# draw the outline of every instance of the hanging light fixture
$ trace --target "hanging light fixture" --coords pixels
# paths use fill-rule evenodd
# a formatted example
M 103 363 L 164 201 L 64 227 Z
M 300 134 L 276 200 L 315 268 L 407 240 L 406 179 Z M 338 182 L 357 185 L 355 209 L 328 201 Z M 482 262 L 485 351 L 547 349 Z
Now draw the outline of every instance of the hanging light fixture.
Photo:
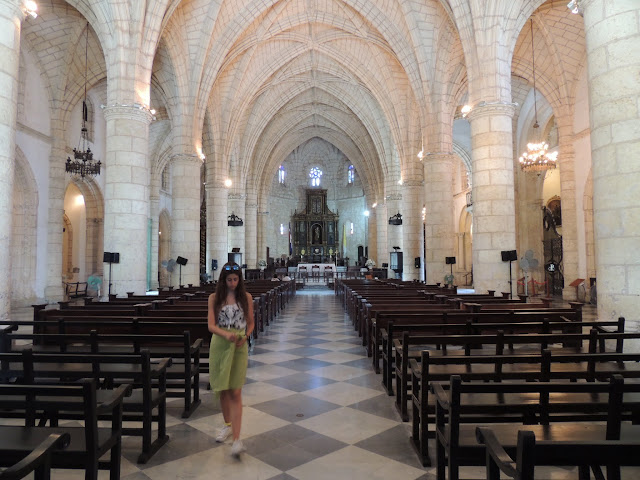
M 533 35 L 533 20 L 530 18 L 532 50 L 533 86 L 534 104 L 534 112 L 535 118 L 533 127 L 534 129 L 534 137 L 536 141 L 527 144 L 527 151 L 523 153 L 519 160 L 522 171 L 541 171 L 556 168 L 557 152 L 553 153 L 548 153 L 548 144 L 541 139 L 538 131 L 539 125 L 537 117 L 537 98 L 536 87 L 535 64 L 534 42 Z
M 74 175 L 78 175 L 84 178 L 86 175 L 95 176 L 100 174 L 101 165 L 100 161 L 94 162 L 93 153 L 88 146 L 88 133 L 86 125 L 88 117 L 88 111 L 86 102 L 87 96 L 87 81 L 88 59 L 88 44 L 89 24 L 87 23 L 86 31 L 85 52 L 85 70 L 84 97 L 82 107 L 82 122 L 81 135 L 78 147 L 73 149 L 74 157 L 74 161 L 68 156 L 65 166 L 65 171 Z

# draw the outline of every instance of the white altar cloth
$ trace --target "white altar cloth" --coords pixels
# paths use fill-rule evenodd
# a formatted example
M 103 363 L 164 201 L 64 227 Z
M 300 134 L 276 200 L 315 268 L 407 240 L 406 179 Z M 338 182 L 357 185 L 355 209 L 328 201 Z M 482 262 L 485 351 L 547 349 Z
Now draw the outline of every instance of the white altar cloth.
M 298 266 L 298 272 L 300 271 L 300 267 L 306 267 L 306 270 L 308 274 L 312 274 L 312 267 L 314 266 L 318 266 L 321 274 L 325 271 L 325 267 L 330 267 L 333 273 L 334 272 L 335 274 L 336 268 L 335 264 L 323 263 L 299 263 Z

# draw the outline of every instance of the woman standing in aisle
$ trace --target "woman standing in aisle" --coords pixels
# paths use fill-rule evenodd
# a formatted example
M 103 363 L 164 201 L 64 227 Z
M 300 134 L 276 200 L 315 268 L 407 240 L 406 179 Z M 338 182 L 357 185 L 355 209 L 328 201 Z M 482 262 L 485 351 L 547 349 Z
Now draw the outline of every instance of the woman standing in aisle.
M 248 349 L 247 340 L 254 328 L 253 300 L 251 295 L 246 291 L 240 266 L 235 263 L 227 263 L 222 268 L 215 293 L 210 295 L 208 301 L 208 329 L 213 334 L 210 345 L 209 366 L 211 388 L 219 398 L 225 423 L 216 436 L 216 441 L 223 442 L 231 435 L 233 439 L 231 454 L 237 459 L 245 449 L 240 438 L 242 411 L 242 398 L 241 393 L 245 380 L 248 361 Z

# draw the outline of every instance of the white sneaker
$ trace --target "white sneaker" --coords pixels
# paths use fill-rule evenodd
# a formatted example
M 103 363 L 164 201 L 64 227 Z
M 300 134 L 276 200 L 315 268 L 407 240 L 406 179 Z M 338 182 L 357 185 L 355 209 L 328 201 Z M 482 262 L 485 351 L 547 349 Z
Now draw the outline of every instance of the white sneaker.
M 222 443 L 231 435 L 232 431 L 231 426 L 226 424 L 221 428 L 219 429 L 215 438 L 216 442 L 221 443 Z
M 231 450 L 231 455 L 236 458 L 239 458 L 241 453 L 245 451 L 246 451 L 246 449 L 242 441 L 238 439 L 233 442 Z

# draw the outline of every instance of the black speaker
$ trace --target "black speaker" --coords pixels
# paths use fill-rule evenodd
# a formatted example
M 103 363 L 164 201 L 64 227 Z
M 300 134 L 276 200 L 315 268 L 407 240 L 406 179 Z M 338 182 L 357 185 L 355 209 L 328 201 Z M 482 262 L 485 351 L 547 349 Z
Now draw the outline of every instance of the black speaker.
M 186 265 L 188 261 L 186 258 L 179 256 L 178 256 L 176 260 L 176 263 L 180 265 L 184 266 Z
M 384 268 L 388 268 L 389 266 L 389 264 L 387 263 L 382 263 L 381 267 Z
M 445 264 L 450 265 L 456 264 L 456 257 L 445 257 Z
M 103 262 L 106 263 L 119 263 L 119 253 L 117 252 L 104 252 L 103 255 Z
M 216 270 L 218 269 L 218 263 L 217 259 L 212 259 L 211 262 L 211 269 L 215 271 Z
M 421 258 L 419 257 L 415 257 L 414 260 L 414 264 L 415 268 L 420 268 L 421 266 Z
M 517 259 L 517 251 L 515 250 L 512 250 L 508 251 L 501 251 L 501 255 L 502 261 L 516 261 Z

